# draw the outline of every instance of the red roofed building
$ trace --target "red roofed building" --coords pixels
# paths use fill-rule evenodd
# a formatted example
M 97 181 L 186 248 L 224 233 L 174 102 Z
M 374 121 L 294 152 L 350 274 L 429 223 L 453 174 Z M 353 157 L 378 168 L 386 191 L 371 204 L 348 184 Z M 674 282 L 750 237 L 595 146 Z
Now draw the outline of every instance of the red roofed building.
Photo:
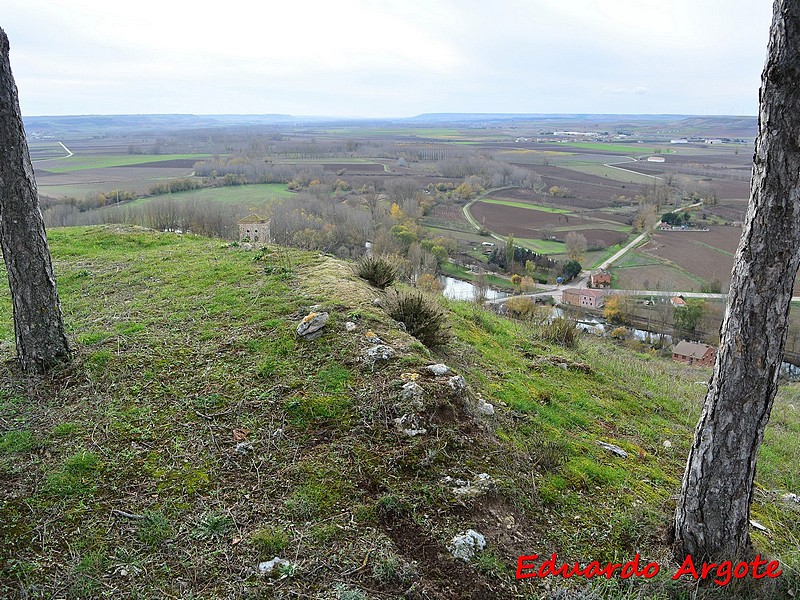
M 716 350 L 714 347 L 697 342 L 681 341 L 673 348 L 672 361 L 679 362 L 699 366 L 713 366 L 715 360 Z
M 611 285 L 611 274 L 604 270 L 600 270 L 593 272 L 590 276 L 590 287 L 595 288 L 609 288 Z

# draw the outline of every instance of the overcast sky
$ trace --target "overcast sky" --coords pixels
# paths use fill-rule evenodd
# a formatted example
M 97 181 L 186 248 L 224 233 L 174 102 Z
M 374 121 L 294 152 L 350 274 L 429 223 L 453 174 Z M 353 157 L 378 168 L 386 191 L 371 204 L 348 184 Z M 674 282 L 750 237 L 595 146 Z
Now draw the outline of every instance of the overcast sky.
M 179 113 L 209 114 L 284 113 L 296 115 L 403 117 L 432 112 L 756 114 L 761 70 L 764 64 L 772 6 L 768 0 L 234 0 L 209 2 L 162 0 L 2 0 L 0 23 L 10 38 L 12 63 L 24 115 Z

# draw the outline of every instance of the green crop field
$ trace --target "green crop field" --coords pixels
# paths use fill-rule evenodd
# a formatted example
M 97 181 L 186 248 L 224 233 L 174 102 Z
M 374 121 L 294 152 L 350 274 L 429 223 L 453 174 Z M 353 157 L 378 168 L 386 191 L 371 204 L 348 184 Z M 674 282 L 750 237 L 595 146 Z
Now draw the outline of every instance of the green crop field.
M 289 197 L 294 194 L 287 190 L 285 184 L 255 184 L 251 185 L 229 186 L 210 188 L 206 188 L 144 198 L 141 198 L 127 204 L 127 206 L 139 206 L 158 199 L 169 198 L 181 201 L 189 201 L 212 200 L 225 203 L 243 203 L 256 202 L 260 203 L 266 200 L 280 198 Z
M 568 142 L 563 144 L 565 147 L 576 148 L 584 150 L 594 150 L 612 152 L 628 155 L 637 155 L 650 154 L 658 152 L 665 152 L 664 148 L 657 148 L 636 143 L 626 144 L 619 144 L 596 142 Z
M 566 209 L 562 209 L 543 206 L 506 200 L 487 199 L 478 200 L 483 203 L 501 205 L 527 209 L 556 214 L 572 214 L 572 211 Z
M 101 155 L 81 156 L 75 155 L 68 158 L 59 159 L 50 164 L 44 161 L 39 163 L 40 169 L 55 173 L 66 173 L 85 170 L 144 164 L 180 159 L 192 159 L 201 160 L 212 155 L 209 154 L 173 154 L 171 155 Z
M 528 248 L 540 254 L 547 255 L 553 255 L 565 253 L 565 244 L 561 242 L 549 240 L 529 239 L 515 239 L 515 242 Z

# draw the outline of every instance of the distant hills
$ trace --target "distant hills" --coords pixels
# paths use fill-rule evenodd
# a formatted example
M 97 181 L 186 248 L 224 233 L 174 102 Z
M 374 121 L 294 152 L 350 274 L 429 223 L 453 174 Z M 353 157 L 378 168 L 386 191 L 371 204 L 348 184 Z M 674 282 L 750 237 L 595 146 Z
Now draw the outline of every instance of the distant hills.
M 280 114 L 243 115 L 237 114 L 209 115 L 177 114 L 33 116 L 23 118 L 28 133 L 43 132 L 53 135 L 83 134 L 88 135 L 121 133 L 129 131 L 169 131 L 229 127 L 273 126 L 279 127 L 327 124 L 331 125 L 379 127 L 385 125 L 397 126 L 444 125 L 452 127 L 518 127 L 527 125 L 543 128 L 562 128 L 586 130 L 606 130 L 613 131 L 622 129 L 672 131 L 694 131 L 733 137 L 752 137 L 756 134 L 757 120 L 756 116 L 691 115 L 657 114 L 652 115 L 634 114 L 551 114 L 529 113 L 427 113 L 407 118 L 378 118 L 311 116 Z

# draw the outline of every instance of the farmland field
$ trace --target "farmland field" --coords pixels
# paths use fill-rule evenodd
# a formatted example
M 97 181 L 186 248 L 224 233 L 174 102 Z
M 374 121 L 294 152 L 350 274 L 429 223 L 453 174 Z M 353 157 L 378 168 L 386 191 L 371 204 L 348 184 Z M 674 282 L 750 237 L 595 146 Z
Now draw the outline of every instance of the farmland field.
M 617 223 L 591 218 L 565 210 L 555 211 L 543 211 L 531 205 L 506 201 L 491 200 L 474 202 L 470 209 L 474 218 L 488 229 L 504 236 L 512 234 L 521 239 L 534 240 L 542 237 L 542 229 L 547 226 L 551 227 L 556 238 L 562 242 L 569 231 L 578 230 L 585 236 L 590 245 L 612 246 L 627 238 L 626 227 Z
M 279 198 L 291 197 L 293 193 L 286 189 L 284 184 L 253 184 L 252 185 L 228 186 L 193 190 L 139 199 L 130 202 L 126 206 L 133 207 L 142 205 L 157 199 L 170 198 L 174 200 L 183 202 L 212 200 L 224 203 L 238 203 L 243 204 L 252 203 L 254 209 L 260 208 L 260 205 L 267 201 Z
M 663 232 L 655 234 L 650 242 L 638 248 L 637 252 L 668 260 L 683 269 L 707 281 L 718 280 L 726 287 L 730 282 L 730 274 L 733 263 L 733 256 L 741 235 L 741 229 L 737 227 L 715 227 L 707 232 Z
M 615 288 L 639 290 L 649 289 L 654 290 L 697 291 L 701 289 L 703 282 L 700 278 L 663 259 L 659 259 L 641 252 L 631 252 L 626 255 L 619 264 L 615 265 L 612 270 Z
M 197 155 L 104 155 L 80 156 L 76 155 L 63 159 L 48 161 L 41 161 L 37 163 L 37 171 L 48 171 L 52 173 L 67 173 L 78 171 L 96 169 L 103 169 L 111 167 L 127 167 L 147 164 L 170 163 L 174 161 L 182 161 L 181 165 L 188 164 L 188 169 L 193 163 L 211 156 L 207 154 L 199 154 Z
M 523 203 L 505 200 L 491 199 L 482 199 L 480 202 L 488 204 L 493 204 L 540 211 L 555 214 L 571 214 L 572 211 L 565 209 L 553 208 L 539 205 Z

